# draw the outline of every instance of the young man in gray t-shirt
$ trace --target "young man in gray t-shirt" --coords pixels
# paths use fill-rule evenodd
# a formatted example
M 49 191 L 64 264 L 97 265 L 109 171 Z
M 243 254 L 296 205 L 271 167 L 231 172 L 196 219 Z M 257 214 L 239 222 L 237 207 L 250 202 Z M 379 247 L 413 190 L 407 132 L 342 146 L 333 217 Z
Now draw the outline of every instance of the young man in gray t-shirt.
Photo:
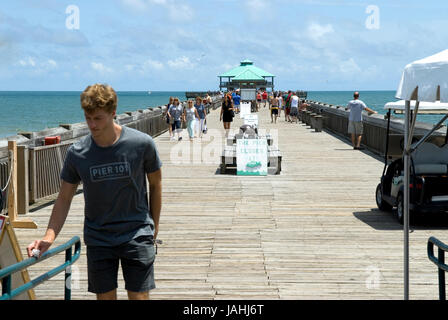
M 83 183 L 85 206 L 84 241 L 87 247 L 88 281 L 88 290 L 96 294 L 98 299 L 116 299 L 117 277 L 119 262 L 121 262 L 125 284 L 129 299 L 149 299 L 149 291 L 155 287 L 153 269 L 153 264 L 155 257 L 154 242 L 157 237 L 162 200 L 161 173 L 161 163 L 153 139 L 148 135 L 133 129 L 115 124 L 114 119 L 116 114 L 117 100 L 116 92 L 109 86 L 96 84 L 86 88 L 81 95 L 81 104 L 91 133 L 69 147 L 61 174 L 62 181 L 60 191 L 52 212 L 46 233 L 42 240 L 36 240 L 27 247 L 29 256 L 33 249 L 39 249 L 41 254 L 48 250 L 61 230 L 66 218 L 74 195 L 79 183 Z M 146 178 L 150 187 L 150 199 L 148 204 Z

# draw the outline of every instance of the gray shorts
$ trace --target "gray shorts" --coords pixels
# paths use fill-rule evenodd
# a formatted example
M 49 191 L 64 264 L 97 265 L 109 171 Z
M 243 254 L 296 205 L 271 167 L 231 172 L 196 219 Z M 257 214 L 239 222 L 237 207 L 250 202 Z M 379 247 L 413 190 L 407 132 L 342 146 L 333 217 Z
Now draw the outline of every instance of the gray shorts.
M 298 116 L 298 108 L 291 108 L 290 111 L 290 116 Z
M 155 249 L 153 243 L 152 236 L 141 236 L 126 243 L 113 247 L 87 246 L 88 284 L 88 291 L 96 294 L 105 293 L 113 290 L 118 287 L 117 281 L 119 264 L 121 261 L 123 275 L 125 283 L 125 289 L 134 292 L 147 292 L 155 287 L 153 263 L 155 259 Z
M 348 128 L 348 132 L 349 134 L 362 135 L 363 133 L 363 122 L 361 121 L 349 121 Z

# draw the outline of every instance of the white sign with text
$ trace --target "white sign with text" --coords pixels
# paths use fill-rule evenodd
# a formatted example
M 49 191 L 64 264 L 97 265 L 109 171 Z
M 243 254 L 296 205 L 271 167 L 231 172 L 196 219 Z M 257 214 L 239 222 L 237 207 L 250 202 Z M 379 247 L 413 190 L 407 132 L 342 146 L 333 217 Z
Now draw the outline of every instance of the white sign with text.
M 267 176 L 267 166 L 268 154 L 267 139 L 238 139 L 237 142 L 236 157 L 237 155 L 237 175 L 244 175 Z
M 245 115 L 251 114 L 251 103 L 248 103 L 244 102 L 240 104 L 240 118 L 244 119 Z

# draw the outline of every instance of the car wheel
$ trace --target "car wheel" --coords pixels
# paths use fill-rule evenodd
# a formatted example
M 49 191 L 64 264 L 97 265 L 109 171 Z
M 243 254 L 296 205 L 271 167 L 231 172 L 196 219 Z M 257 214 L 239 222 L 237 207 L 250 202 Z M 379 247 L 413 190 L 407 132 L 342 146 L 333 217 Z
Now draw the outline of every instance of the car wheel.
M 381 183 L 377 185 L 376 192 L 376 202 L 379 209 L 383 211 L 390 211 L 392 208 L 392 206 L 388 203 L 384 201 L 383 196 L 382 190 Z
M 397 198 L 397 218 L 400 224 L 403 224 L 404 222 L 404 202 L 403 195 L 400 193 Z

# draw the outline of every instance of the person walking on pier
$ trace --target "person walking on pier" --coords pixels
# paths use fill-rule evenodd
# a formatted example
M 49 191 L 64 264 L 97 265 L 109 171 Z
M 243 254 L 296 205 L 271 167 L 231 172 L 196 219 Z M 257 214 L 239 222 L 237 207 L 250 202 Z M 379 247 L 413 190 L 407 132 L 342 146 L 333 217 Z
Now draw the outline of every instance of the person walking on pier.
M 170 107 L 173 104 L 174 98 L 172 97 L 169 98 L 169 102 L 166 106 L 166 110 L 164 116 L 166 117 L 166 121 L 168 125 L 169 131 L 169 135 L 171 140 L 173 137 L 172 124 L 170 122 L 170 117 L 168 115 L 168 111 Z
M 231 95 L 227 94 L 224 99 L 223 103 L 222 104 L 220 116 L 220 121 L 223 121 L 223 125 L 225 130 L 225 136 L 227 139 L 230 129 L 231 122 L 233 122 L 234 113 L 233 108 L 233 100 Z
M 285 101 L 285 121 L 290 122 L 291 122 L 290 115 L 291 99 L 292 95 L 292 91 L 290 89 L 284 99 Z
M 241 97 L 239 94 L 239 89 L 236 90 L 236 91 L 232 93 L 232 97 L 234 106 L 234 113 L 239 113 Z
M 283 98 L 281 90 L 280 93 L 279 91 L 277 95 L 278 103 L 278 117 L 282 116 L 281 115 L 281 111 L 283 110 Z
M 196 97 L 196 102 L 194 106 L 197 112 L 198 116 L 197 121 L 197 125 L 198 137 L 202 137 L 205 130 L 206 118 L 206 112 L 205 105 L 201 102 L 203 102 L 201 98 L 202 97 Z M 204 98 L 204 103 L 206 103 L 205 100 Z
M 182 120 L 186 120 L 182 118 L 183 114 L 183 107 L 178 98 L 176 96 L 173 101 L 173 103 L 170 107 L 168 111 L 168 115 L 170 118 L 170 122 L 172 125 L 172 129 L 173 135 L 171 139 L 175 140 L 174 134 L 176 133 L 178 140 L 178 141 L 182 140 L 181 131 L 182 133 Z
M 271 123 L 275 122 L 276 123 L 278 115 L 279 109 L 279 100 L 276 93 L 275 95 L 274 93 L 274 97 L 272 98 L 271 105 L 270 110 L 271 108 Z
M 195 127 L 196 119 L 199 118 L 199 115 L 195 107 L 194 108 L 193 100 L 188 100 L 187 105 L 187 106 L 184 110 L 184 116 L 183 114 L 184 119 L 186 119 L 187 128 L 190 140 L 192 142 L 195 136 Z
M 298 121 L 298 112 L 299 102 L 299 98 L 294 92 L 293 95 L 291 97 L 291 103 L 290 112 L 291 122 L 293 122 L 297 123 Z
M 262 94 L 262 98 L 264 105 L 264 109 L 266 106 L 267 101 L 269 104 L 268 99 L 268 94 L 265 89 Z
M 257 106 L 257 110 L 256 111 L 258 112 L 262 99 L 262 96 L 260 91 L 258 91 L 256 97 L 257 101 L 256 106 Z
M 367 107 L 363 101 L 359 99 L 359 92 L 354 92 L 354 100 L 352 100 L 348 103 L 347 108 L 350 112 L 349 117 L 348 132 L 351 136 L 352 146 L 353 144 L 353 149 L 357 150 L 361 149 L 360 145 L 361 143 L 363 131 L 363 124 L 362 111 L 365 110 L 370 114 L 377 113 L 377 112 Z
M 27 248 L 28 257 L 32 255 L 32 249 L 40 250 L 40 255 L 47 251 L 54 242 L 61 230 L 67 217 L 72 200 L 79 184 L 83 184 L 85 204 L 84 239 L 87 249 L 88 291 L 96 294 L 98 300 L 117 300 L 117 275 L 120 262 L 129 299 L 149 300 L 149 291 L 155 287 L 153 265 L 155 258 L 154 242 L 157 238 L 162 201 L 162 192 L 161 163 L 154 140 L 148 135 L 131 128 L 119 125 L 114 122 L 117 105 L 117 94 L 109 85 L 95 84 L 87 87 L 81 95 L 81 104 L 90 133 L 89 135 L 76 142 L 68 149 L 61 174 L 61 185 L 58 197 L 55 202 L 45 235 L 41 240 L 33 241 Z M 148 202 L 147 181 L 149 182 L 149 200 Z

